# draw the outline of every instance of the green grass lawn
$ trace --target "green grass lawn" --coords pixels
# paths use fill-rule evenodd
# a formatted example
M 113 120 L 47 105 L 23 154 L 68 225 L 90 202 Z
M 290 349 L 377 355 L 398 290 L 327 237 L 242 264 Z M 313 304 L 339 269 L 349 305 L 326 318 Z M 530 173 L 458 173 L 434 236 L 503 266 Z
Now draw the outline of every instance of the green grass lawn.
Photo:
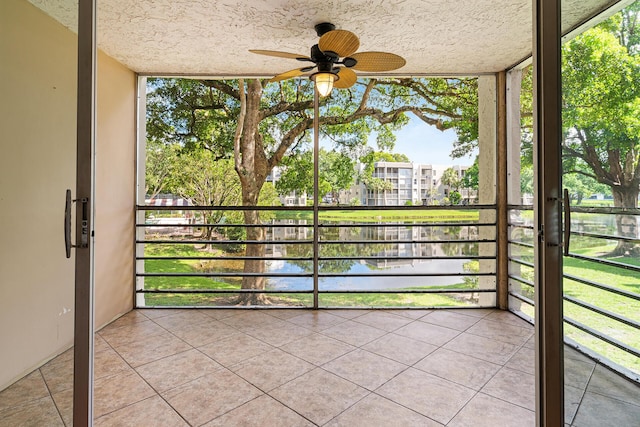
M 567 274 L 638 294 L 640 293 L 640 276 L 637 272 L 578 259 L 565 257 L 563 261 L 565 274 Z M 633 321 L 640 322 L 640 302 L 626 297 L 580 283 L 566 278 L 563 285 L 564 294 L 617 314 Z M 640 351 L 640 333 L 634 328 L 582 307 L 566 300 L 563 305 L 565 317 L 575 320 L 628 345 Z M 565 335 L 577 342 L 603 355 L 609 359 L 635 372 L 640 374 L 640 359 L 573 326 L 565 324 Z M 597 246 L 573 250 L 577 254 L 593 257 L 597 257 L 636 266 L 640 265 L 640 260 L 634 257 L 609 257 L 605 255 L 615 248 L 615 243 L 607 245 Z M 522 303 L 522 311 L 534 318 L 534 308 Z M 533 278 L 533 270 L 522 266 L 522 276 Z M 526 296 L 533 299 L 533 293 L 530 288 L 525 288 Z
M 576 205 L 574 200 L 572 203 L 572 206 L 589 207 L 613 207 L 613 199 L 602 200 L 588 199 L 583 199 L 580 204 L 581 205 Z
M 475 210 L 422 210 L 411 210 L 367 210 L 359 211 L 341 210 L 319 211 L 319 217 L 320 221 L 342 221 L 365 222 L 376 222 L 383 221 L 396 222 L 405 221 L 428 222 L 451 221 L 453 226 L 455 222 L 478 221 L 479 217 L 479 211 Z M 314 214 L 309 211 L 276 211 L 276 219 L 299 219 L 312 220 Z

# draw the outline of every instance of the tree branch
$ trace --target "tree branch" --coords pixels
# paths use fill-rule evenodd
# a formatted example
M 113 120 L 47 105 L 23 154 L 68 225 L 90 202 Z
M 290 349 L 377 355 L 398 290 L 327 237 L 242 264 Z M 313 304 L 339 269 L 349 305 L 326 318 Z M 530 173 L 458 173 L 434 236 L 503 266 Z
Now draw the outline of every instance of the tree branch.
M 212 87 L 227 95 L 239 100 L 241 96 L 239 91 L 234 88 L 229 84 L 222 80 L 203 80 L 201 83 L 208 87 Z
M 242 136 L 244 125 L 244 121 L 246 114 L 246 95 L 244 85 L 244 79 L 240 78 L 239 81 L 239 92 L 240 110 L 237 121 L 237 124 L 234 137 L 234 166 L 237 172 L 239 173 L 241 167 L 240 150 L 240 141 Z

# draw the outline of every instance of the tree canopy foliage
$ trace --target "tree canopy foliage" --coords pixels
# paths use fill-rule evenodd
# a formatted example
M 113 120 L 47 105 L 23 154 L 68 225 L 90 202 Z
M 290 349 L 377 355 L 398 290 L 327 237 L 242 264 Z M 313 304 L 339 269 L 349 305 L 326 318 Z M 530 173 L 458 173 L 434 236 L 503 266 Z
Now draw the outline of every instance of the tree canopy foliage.
M 243 207 L 255 206 L 267 178 L 275 166 L 294 160 L 309 161 L 302 153 L 307 151 L 313 120 L 313 85 L 308 79 L 289 80 L 271 84 L 261 79 L 235 80 L 149 79 L 147 102 L 147 137 L 154 142 L 177 144 L 184 150 L 199 148 L 207 150 L 217 159 L 231 158 L 240 183 Z M 318 119 L 323 137 L 333 142 L 345 156 L 360 158 L 370 135 L 375 134 L 379 150 L 391 149 L 395 140 L 394 132 L 407 123 L 409 114 L 441 130 L 455 128 L 461 141 L 470 141 L 477 138 L 477 92 L 475 79 L 448 79 L 373 78 L 360 80 L 350 89 L 333 91 L 331 96 L 322 100 Z M 245 272 L 259 273 L 264 271 L 264 245 L 247 245 L 247 255 L 256 261 L 245 261 Z M 338 186 L 346 179 L 343 173 L 348 165 L 343 158 L 338 157 L 328 162 L 327 182 L 333 181 Z M 242 288 L 264 289 L 264 277 L 244 277 Z M 246 239 L 256 241 L 264 240 L 265 230 L 261 227 L 249 227 Z M 245 224 L 260 224 L 259 211 L 244 209 Z M 258 303 L 257 299 L 248 299 L 249 303 Z
M 627 20 L 632 15 L 638 16 L 640 3 L 633 6 L 573 39 L 563 46 L 563 151 L 565 171 L 581 174 L 592 178 L 612 188 L 615 207 L 636 207 L 640 185 L 640 58 L 635 20 Z

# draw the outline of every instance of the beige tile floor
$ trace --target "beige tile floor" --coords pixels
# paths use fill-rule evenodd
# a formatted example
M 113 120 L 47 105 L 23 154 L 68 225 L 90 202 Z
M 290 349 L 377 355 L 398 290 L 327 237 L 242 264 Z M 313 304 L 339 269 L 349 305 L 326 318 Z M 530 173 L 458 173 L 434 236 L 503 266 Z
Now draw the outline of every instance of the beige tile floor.
M 527 427 L 535 425 L 533 327 L 509 313 L 492 310 L 427 310 L 383 311 L 347 310 L 323 311 L 297 310 L 137 310 L 125 315 L 97 333 L 95 345 L 95 426 L 479 426 Z M 640 388 L 605 369 L 580 353 L 566 348 L 566 423 L 574 427 L 640 426 Z M 0 426 L 71 426 L 72 354 L 69 350 L 0 393 Z

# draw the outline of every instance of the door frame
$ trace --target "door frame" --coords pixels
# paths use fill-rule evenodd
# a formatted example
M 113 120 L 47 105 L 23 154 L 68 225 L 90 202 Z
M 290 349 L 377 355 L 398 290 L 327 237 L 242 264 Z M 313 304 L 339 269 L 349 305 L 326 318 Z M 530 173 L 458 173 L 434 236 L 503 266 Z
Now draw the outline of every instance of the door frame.
M 90 426 L 93 422 L 93 356 L 94 334 L 94 233 L 95 167 L 96 103 L 96 0 L 78 0 L 77 131 L 76 196 L 75 230 L 76 234 L 75 273 L 74 351 L 73 416 L 73 425 L 78 426 Z
M 533 16 L 534 112 L 534 180 L 536 200 L 534 210 L 535 224 L 538 235 L 535 244 L 535 297 L 536 426 L 564 426 L 564 371 L 562 262 L 561 187 L 562 183 L 561 166 L 561 110 L 561 0 L 534 0 Z

